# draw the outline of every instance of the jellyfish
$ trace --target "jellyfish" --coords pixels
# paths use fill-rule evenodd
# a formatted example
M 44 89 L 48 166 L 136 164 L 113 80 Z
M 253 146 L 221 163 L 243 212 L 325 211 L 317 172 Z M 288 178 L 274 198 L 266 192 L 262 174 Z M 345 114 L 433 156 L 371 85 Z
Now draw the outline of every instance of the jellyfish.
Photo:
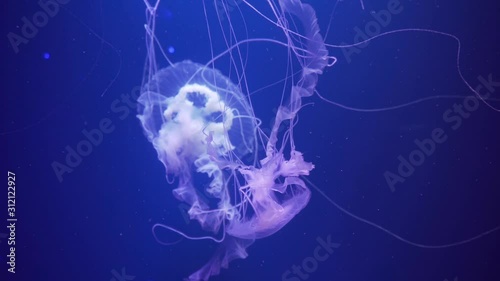
M 167 58 L 155 35 L 155 19 L 159 1 L 152 4 L 145 0 L 147 8 L 146 41 L 148 53 L 138 115 L 146 136 L 156 150 L 159 159 L 165 167 L 168 183 L 177 185 L 172 192 L 176 199 L 189 205 L 189 217 L 199 223 L 202 229 L 212 234 L 200 237 L 193 237 L 169 226 L 157 224 L 153 227 L 153 232 L 160 227 L 173 231 L 189 239 L 210 239 L 220 244 L 208 263 L 189 276 L 187 280 L 208 280 L 211 276 L 216 275 L 234 259 L 247 257 L 246 249 L 256 240 L 272 235 L 287 225 L 308 203 L 311 195 L 309 189 L 301 177 L 307 176 L 314 167 L 314 163 L 309 162 L 295 145 L 293 135 L 298 113 L 303 106 L 303 99 L 313 95 L 320 74 L 331 62 L 312 7 L 297 0 L 268 1 L 269 8 L 277 19 L 270 21 L 284 33 L 284 42 L 272 39 L 245 39 L 229 45 L 226 51 L 218 55 L 214 55 L 212 60 L 204 64 L 187 60 L 174 63 Z M 244 75 L 240 75 L 237 84 L 213 66 L 214 61 L 239 49 L 240 44 L 265 42 L 282 46 L 295 59 L 294 77 L 289 79 L 290 85 L 279 106 L 270 133 L 264 133 L 256 116 L 248 94 L 242 82 Z M 201 196 L 201 187 L 195 184 L 193 178 L 201 174 L 210 180 L 204 191 L 216 204 Z M 155 51 L 160 49 L 169 65 L 165 68 L 158 68 Z M 248 2 L 242 1 L 256 13 L 260 12 Z M 225 11 L 218 8 L 217 13 Z
M 348 110 L 367 112 L 395 110 L 441 96 L 423 98 L 404 104 L 383 108 L 364 109 L 346 106 L 327 99 L 316 91 L 319 76 L 325 68 L 335 64 L 336 58 L 329 55 L 327 48 L 349 48 L 383 37 L 405 32 L 429 33 L 450 38 L 457 42 L 457 72 L 464 83 L 478 98 L 495 111 L 500 111 L 483 98 L 465 79 L 460 69 L 460 42 L 456 36 L 447 33 L 426 29 L 412 28 L 389 31 L 350 45 L 338 45 L 326 44 L 318 26 L 315 9 L 299 0 L 237 1 L 230 5 L 225 0 L 214 2 L 217 25 L 210 25 L 205 0 L 200 1 L 205 15 L 210 43 L 211 60 L 203 63 L 186 60 L 174 63 L 169 59 L 155 35 L 156 15 L 159 1 L 152 3 L 144 0 L 146 5 L 146 47 L 148 53 L 139 105 L 139 118 L 147 138 L 152 144 L 165 168 L 168 183 L 175 186 L 172 196 L 189 205 L 189 218 L 198 222 L 207 235 L 193 236 L 167 225 L 157 224 L 153 225 L 153 235 L 162 245 L 155 232 L 158 228 L 166 229 L 190 240 L 211 240 L 219 244 L 210 260 L 186 279 L 207 281 L 236 259 L 243 259 L 248 256 L 247 249 L 257 240 L 274 234 L 282 229 L 307 206 L 311 196 L 310 187 L 317 191 L 344 214 L 379 230 L 408 245 L 425 249 L 439 249 L 459 246 L 474 241 L 499 230 L 498 226 L 470 238 L 455 242 L 436 245 L 415 242 L 351 212 L 338 204 L 306 178 L 315 167 L 294 143 L 294 129 L 298 121 L 298 113 L 306 105 L 304 101 L 315 93 L 323 101 Z M 262 123 L 255 113 L 251 99 L 247 79 L 245 46 L 262 43 L 281 46 L 287 56 L 286 66 L 287 74 L 282 81 L 284 85 L 280 103 L 270 130 L 265 132 L 261 127 Z M 235 32 L 233 14 L 244 16 L 240 6 L 257 15 L 283 34 L 283 39 L 268 38 L 249 38 L 245 19 L 240 21 L 248 35 L 243 39 Z M 214 51 L 211 32 L 219 27 L 226 50 L 220 53 Z M 217 69 L 215 63 L 228 57 L 232 76 Z M 169 65 L 164 68 L 158 67 L 156 50 Z M 209 180 L 208 184 L 200 185 L 193 179 L 201 174 Z M 267 13 L 262 12 L 262 5 L 267 5 Z

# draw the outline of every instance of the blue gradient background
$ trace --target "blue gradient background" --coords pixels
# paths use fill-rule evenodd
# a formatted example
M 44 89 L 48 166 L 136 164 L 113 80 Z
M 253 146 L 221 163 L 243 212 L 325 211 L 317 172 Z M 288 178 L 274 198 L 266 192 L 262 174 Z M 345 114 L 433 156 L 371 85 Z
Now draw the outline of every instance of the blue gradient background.
M 145 59 L 144 36 L 144 5 L 142 1 L 90 1 L 72 0 L 16 54 L 4 35 L 2 73 L 3 81 L 0 136 L 2 148 L 1 175 L 13 170 L 17 177 L 16 276 L 6 274 L 6 239 L 0 242 L 0 280 L 58 280 L 107 281 L 113 279 L 113 269 L 120 273 L 122 268 L 137 281 L 180 280 L 206 262 L 216 248 L 214 242 L 186 241 L 170 247 L 160 246 L 151 235 L 151 226 L 158 222 L 169 223 L 199 234 L 194 222 L 186 226 L 165 178 L 164 169 L 144 136 L 134 111 L 114 113 L 110 104 L 140 84 Z M 296 135 L 297 146 L 316 167 L 309 179 L 341 206 L 410 240 L 425 244 L 444 244 L 469 238 L 500 224 L 500 137 L 498 124 L 500 113 L 492 111 L 483 104 L 454 132 L 442 117 L 443 112 L 463 99 L 436 99 L 401 109 L 378 113 L 360 113 L 334 107 L 313 96 L 314 106 L 306 107 L 301 113 Z M 329 237 L 341 246 L 309 276 L 309 280 L 335 281 L 458 280 L 500 280 L 499 231 L 468 244 L 446 249 L 422 249 L 407 245 L 376 229 L 343 214 L 314 189 L 308 207 L 280 232 L 250 246 L 248 259 L 235 261 L 214 280 L 281 280 L 282 273 L 312 254 L 317 245 L 316 237 Z M 389 36 L 373 41 L 348 63 L 339 49 L 331 51 L 340 61 L 321 76 L 318 90 L 327 98 L 350 106 L 364 108 L 385 107 L 435 95 L 471 95 L 455 71 L 456 43 L 452 40 L 437 35 L 409 33 Z M 405 11 L 395 16 L 385 31 L 413 27 L 435 29 L 457 35 L 463 42 L 461 59 L 463 75 L 475 87 L 478 75 L 500 80 L 499 31 L 498 4 L 494 1 L 401 1 Z M 199 11 L 200 1 L 165 1 L 158 16 L 163 43 L 174 46 L 177 51 L 171 56 L 174 61 L 186 59 L 206 61 L 208 52 L 196 49 L 209 44 L 198 30 L 205 34 L 205 21 L 201 13 L 189 15 L 191 9 Z M 388 170 L 395 172 L 400 154 L 406 157 L 416 147 L 412 140 L 428 138 L 435 127 L 442 127 L 449 137 L 413 174 L 392 193 L 382 175 Z M 365 11 L 361 10 L 358 1 L 345 1 L 338 4 L 327 40 L 331 44 L 353 41 L 355 26 L 364 27 L 372 18 L 369 12 L 384 9 L 388 1 L 365 1 Z M 95 129 L 104 117 L 112 120 L 114 128 L 82 163 L 59 182 L 51 166 L 52 161 L 64 162 L 67 144 L 73 148 L 84 138 L 81 131 Z M 35 1 L 4 1 L 2 33 L 17 32 L 23 16 L 31 17 L 39 8 Z M 321 26 L 325 31 L 335 1 L 314 0 Z M 5 233 L 6 188 L 0 194 L 0 233 Z M 256 110 L 267 125 L 273 116 L 272 110 Z M 253 101 L 256 108 L 268 100 L 265 95 L 256 95 Z M 500 88 L 491 97 L 500 98 Z

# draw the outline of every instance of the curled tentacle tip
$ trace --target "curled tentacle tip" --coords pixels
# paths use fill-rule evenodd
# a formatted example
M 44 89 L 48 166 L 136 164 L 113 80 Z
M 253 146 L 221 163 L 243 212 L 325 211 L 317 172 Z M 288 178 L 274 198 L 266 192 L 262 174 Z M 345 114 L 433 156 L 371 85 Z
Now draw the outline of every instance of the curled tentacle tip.
M 334 56 L 330 56 L 329 55 L 328 60 L 327 66 L 330 67 L 331 67 L 337 63 L 337 58 Z

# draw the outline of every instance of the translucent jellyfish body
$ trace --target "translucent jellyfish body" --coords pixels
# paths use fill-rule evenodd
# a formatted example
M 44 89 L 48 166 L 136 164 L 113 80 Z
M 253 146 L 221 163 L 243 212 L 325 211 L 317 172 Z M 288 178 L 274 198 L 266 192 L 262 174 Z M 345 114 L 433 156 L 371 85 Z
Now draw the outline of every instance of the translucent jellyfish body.
M 319 33 L 316 16 L 312 7 L 297 0 L 284 0 L 274 3 L 282 9 L 277 21 L 288 39 L 287 44 L 274 40 L 266 41 L 283 45 L 295 56 L 298 68 L 293 71 L 298 74 L 289 87 L 289 94 L 283 97 L 269 135 L 264 134 L 259 127 L 259 121 L 254 115 L 248 95 L 244 95 L 239 87 L 232 83 L 230 79 L 214 68 L 188 61 L 173 63 L 167 68 L 157 70 L 154 58 L 154 25 L 156 6 L 148 6 L 147 12 L 150 16 L 147 27 L 148 43 L 149 73 L 138 101 L 141 105 L 138 116 L 149 140 L 156 150 L 160 161 L 164 164 L 169 182 L 177 184 L 172 194 L 179 200 L 191 206 L 188 212 L 191 219 L 196 220 L 209 235 L 201 237 L 193 237 L 169 226 L 156 224 L 153 228 L 162 227 L 194 240 L 209 239 L 219 243 L 219 248 L 207 264 L 189 276 L 189 280 L 208 280 L 210 276 L 218 274 L 221 267 L 227 267 L 231 260 L 247 257 L 246 248 L 256 240 L 274 234 L 292 220 L 309 202 L 310 192 L 301 177 L 309 174 L 315 165 L 304 160 L 303 155 L 295 147 L 293 131 L 297 114 L 302 107 L 302 98 L 313 95 L 320 74 L 327 65 L 329 57 L 323 39 Z M 209 178 L 209 184 L 205 186 L 195 184 L 194 177 L 200 174 Z M 285 121 L 289 121 L 283 133 L 279 129 Z M 289 26 L 301 25 L 300 30 L 292 31 Z M 293 20 L 293 24 L 286 22 L 286 16 Z

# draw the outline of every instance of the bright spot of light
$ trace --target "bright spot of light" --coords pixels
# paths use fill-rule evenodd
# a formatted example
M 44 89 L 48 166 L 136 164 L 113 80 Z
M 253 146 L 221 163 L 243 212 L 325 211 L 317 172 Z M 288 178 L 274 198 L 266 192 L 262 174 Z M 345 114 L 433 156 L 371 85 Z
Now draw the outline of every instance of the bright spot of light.
M 50 53 L 47 53 L 47 52 L 43 54 L 43 58 L 47 60 L 50 58 Z
M 171 54 L 173 54 L 175 52 L 175 48 L 173 46 L 169 46 L 168 48 L 168 52 Z

